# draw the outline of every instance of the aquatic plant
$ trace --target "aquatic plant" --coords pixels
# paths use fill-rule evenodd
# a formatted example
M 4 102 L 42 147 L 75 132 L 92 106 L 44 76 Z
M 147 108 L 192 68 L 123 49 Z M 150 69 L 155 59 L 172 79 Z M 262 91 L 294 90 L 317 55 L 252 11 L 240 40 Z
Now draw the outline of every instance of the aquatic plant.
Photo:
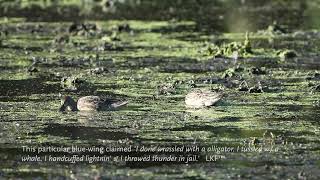
M 285 60 L 290 58 L 294 58 L 298 56 L 297 55 L 296 51 L 287 49 L 283 50 L 279 50 L 275 53 L 280 57 L 281 60 Z
M 246 57 L 251 54 L 253 54 L 253 52 L 248 33 L 246 33 L 245 38 L 246 39 L 242 42 L 233 42 L 226 44 L 224 44 L 221 46 L 220 47 L 214 44 L 210 44 L 207 48 L 207 52 L 211 55 L 215 57 L 232 57 L 236 59 L 239 57 Z

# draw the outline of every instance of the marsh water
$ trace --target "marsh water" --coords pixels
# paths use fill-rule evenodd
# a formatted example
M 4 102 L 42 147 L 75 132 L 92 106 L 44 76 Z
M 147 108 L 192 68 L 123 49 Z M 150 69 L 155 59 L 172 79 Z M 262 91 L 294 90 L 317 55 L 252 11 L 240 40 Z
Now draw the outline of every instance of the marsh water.
M 0 40 L 0 179 L 93 179 L 124 179 L 128 178 L 163 179 L 320 179 L 320 173 L 320 44 L 319 1 L 271 1 L 264 3 L 253 1 L 151 1 L 114 1 L 106 7 L 98 1 L 60 1 L 26 1 L 19 2 L 1 1 Z M 85 162 L 22 162 L 24 156 L 64 155 L 61 153 L 46 153 L 26 152 L 22 147 L 55 147 L 156 147 L 216 147 L 268 148 L 273 150 L 252 150 L 237 152 L 210 152 L 206 151 L 153 153 L 143 152 L 111 152 L 106 155 L 119 155 L 144 156 L 150 154 L 196 157 L 188 162 L 152 162 L 112 161 L 91 163 Z M 95 95 L 129 101 L 127 106 L 115 111 L 81 112 L 59 112 L 61 97 L 67 95 L 77 99 L 83 96 Z M 201 109 L 189 109 L 185 107 L 184 100 L 186 94 L 195 89 L 207 89 L 224 92 L 224 97 L 215 106 Z M 243 50 L 243 43 L 250 41 L 250 51 Z M 219 155 L 216 161 L 207 160 L 208 155 Z

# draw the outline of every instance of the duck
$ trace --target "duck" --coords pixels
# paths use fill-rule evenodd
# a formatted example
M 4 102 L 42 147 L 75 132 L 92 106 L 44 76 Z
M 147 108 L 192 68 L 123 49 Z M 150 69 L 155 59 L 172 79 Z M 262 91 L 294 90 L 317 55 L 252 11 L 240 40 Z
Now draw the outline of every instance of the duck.
M 213 91 L 203 90 L 198 89 L 188 93 L 185 98 L 185 103 L 187 108 L 193 108 L 198 109 L 212 106 L 216 104 L 223 96 L 224 95 L 220 92 L 215 92 Z
M 98 96 L 86 96 L 79 98 L 76 102 L 72 97 L 68 96 L 65 96 L 65 97 L 61 99 L 61 104 L 60 111 L 87 111 L 91 111 L 110 110 L 115 110 L 128 104 L 128 101 L 119 101 L 121 100 L 103 98 Z

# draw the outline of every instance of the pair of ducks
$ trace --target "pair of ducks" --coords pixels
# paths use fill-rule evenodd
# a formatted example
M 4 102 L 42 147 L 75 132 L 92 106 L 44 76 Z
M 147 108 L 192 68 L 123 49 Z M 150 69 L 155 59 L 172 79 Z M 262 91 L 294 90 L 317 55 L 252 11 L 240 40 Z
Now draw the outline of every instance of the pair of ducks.
M 87 111 L 110 110 L 115 110 L 120 108 L 128 104 L 128 101 L 122 101 L 114 99 L 104 99 L 98 96 L 89 96 L 81 97 L 77 102 L 69 96 L 64 97 L 64 98 L 61 103 L 60 111 L 64 111 L 68 110 L 73 111 Z M 187 108 L 193 108 L 197 109 L 211 106 L 218 102 L 222 97 L 223 95 L 222 93 L 203 90 L 195 90 L 195 91 L 188 93 L 185 98 L 185 103 Z

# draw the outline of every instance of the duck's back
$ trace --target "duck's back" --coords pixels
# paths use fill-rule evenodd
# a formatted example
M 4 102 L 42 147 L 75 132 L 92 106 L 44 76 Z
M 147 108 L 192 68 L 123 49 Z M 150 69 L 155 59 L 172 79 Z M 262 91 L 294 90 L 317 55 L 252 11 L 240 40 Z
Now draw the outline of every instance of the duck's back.
M 99 109 L 101 105 L 102 101 L 100 97 L 96 96 L 84 96 L 86 97 L 82 97 L 78 100 L 77 105 L 77 107 L 79 111 L 95 111 Z
M 201 108 L 211 106 L 215 104 L 217 102 L 222 98 L 222 94 L 217 92 L 205 91 L 193 91 L 195 92 L 191 92 L 186 95 L 185 102 L 187 107 L 196 108 Z

